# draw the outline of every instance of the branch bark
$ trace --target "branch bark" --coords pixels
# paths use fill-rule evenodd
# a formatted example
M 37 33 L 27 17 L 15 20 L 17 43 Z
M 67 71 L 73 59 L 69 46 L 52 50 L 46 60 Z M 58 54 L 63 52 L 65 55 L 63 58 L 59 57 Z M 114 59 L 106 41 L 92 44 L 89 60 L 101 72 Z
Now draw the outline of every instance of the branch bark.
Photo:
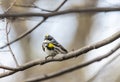
M 74 13 L 92 13 L 103 12 L 107 12 L 120 11 L 120 8 L 114 8 L 105 7 L 101 8 L 85 8 L 75 9 L 71 9 L 60 11 L 48 13 L 16 13 L 18 14 L 14 13 L 4 14 L 0 14 L 0 18 L 10 18 L 13 17 L 11 18 L 24 17 L 45 17 L 46 18 L 60 15 Z
M 118 45 L 114 47 L 114 48 L 104 55 L 93 59 L 82 64 L 80 64 L 67 68 L 57 72 L 45 75 L 41 77 L 34 78 L 26 80 L 26 82 L 35 82 L 42 81 L 52 78 L 57 77 L 64 74 L 72 72 L 85 67 L 92 64 L 93 63 L 100 61 L 103 59 L 104 59 L 110 56 L 111 55 L 120 48 L 120 42 Z
M 118 31 L 118 32 L 103 40 L 94 44 L 86 46 L 77 50 L 69 52 L 69 53 L 62 57 L 52 59 L 42 60 L 35 60 L 27 63 L 16 68 L 8 67 L 8 68 L 4 66 L 1 66 L 0 68 L 6 69 L 5 68 L 8 70 L 12 70 L 11 71 L 6 73 L 0 74 L 0 78 L 7 76 L 8 76 L 17 72 L 22 71 L 23 71 L 37 65 L 43 65 L 50 62 L 62 61 L 76 57 L 88 52 L 89 51 L 99 48 L 108 44 L 118 39 L 119 37 L 120 39 L 120 31 Z

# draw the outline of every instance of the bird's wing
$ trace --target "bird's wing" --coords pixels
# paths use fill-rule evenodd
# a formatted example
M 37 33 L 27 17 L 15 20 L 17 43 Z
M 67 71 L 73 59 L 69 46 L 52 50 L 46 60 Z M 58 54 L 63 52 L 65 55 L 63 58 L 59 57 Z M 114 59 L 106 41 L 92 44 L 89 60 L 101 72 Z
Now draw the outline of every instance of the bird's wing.
M 60 44 L 54 39 L 52 42 L 53 42 L 55 46 L 59 47 L 64 51 L 66 52 L 64 53 L 68 53 L 68 51 Z

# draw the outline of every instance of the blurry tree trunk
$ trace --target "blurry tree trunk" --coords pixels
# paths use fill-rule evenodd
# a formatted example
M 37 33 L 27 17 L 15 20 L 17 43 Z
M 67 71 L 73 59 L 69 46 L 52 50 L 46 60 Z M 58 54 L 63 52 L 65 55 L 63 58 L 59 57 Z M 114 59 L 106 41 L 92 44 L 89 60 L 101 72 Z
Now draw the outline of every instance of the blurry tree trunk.
M 31 60 L 31 50 L 29 42 L 29 38 L 31 37 L 27 36 L 26 37 L 20 40 L 19 39 L 20 44 L 23 54 L 21 54 L 23 59 L 22 58 L 23 62 L 27 62 Z M 17 18 L 14 22 L 14 19 L 12 23 L 14 25 L 11 27 L 14 27 L 14 29 L 17 34 L 16 36 L 18 36 L 22 34 L 23 33 L 28 30 L 27 28 L 26 21 L 20 21 L 18 20 L 17 22 Z M 14 7 L 14 5 L 7 13 L 11 12 L 20 13 L 27 12 L 29 8 Z M 2 6 L 4 10 L 6 10 L 14 0 L 3 0 L 3 5 Z M 16 0 L 16 3 L 21 4 L 33 4 L 35 0 Z M 25 77 L 25 78 L 30 74 L 26 71 L 25 73 L 24 71 Z
M 75 49 L 75 50 L 80 48 L 81 47 L 85 46 L 87 38 L 89 34 L 91 27 L 92 29 L 92 22 L 93 24 L 92 16 L 95 14 L 91 13 L 93 14 L 87 13 L 82 13 L 84 14 L 79 14 L 77 17 L 78 25 L 76 33 L 74 37 L 75 37 L 72 43 L 70 48 L 73 48 L 69 50 Z M 83 7 L 82 5 L 82 7 L 86 8 L 91 7 L 96 7 L 97 1 L 98 0 L 85 0 L 85 3 Z M 79 81 L 84 82 L 85 80 L 85 76 L 84 75 L 86 71 L 83 69 L 80 70 L 75 73 L 75 75 L 79 75 L 79 77 L 77 81 Z M 85 60 L 83 55 L 81 56 L 77 59 L 75 61 L 77 62 L 74 62 L 74 64 L 79 63 Z M 80 8 L 81 6 L 79 5 L 76 6 L 72 8 Z

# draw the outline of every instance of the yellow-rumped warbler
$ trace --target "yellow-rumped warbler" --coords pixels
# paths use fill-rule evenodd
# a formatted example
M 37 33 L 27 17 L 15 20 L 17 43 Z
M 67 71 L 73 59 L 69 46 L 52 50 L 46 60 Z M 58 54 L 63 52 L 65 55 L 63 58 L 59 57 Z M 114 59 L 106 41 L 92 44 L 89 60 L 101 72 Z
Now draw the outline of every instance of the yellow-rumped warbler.
M 48 56 L 44 58 L 47 59 L 48 57 L 52 57 L 52 58 L 56 56 L 58 54 L 65 54 L 69 52 L 60 44 L 50 35 L 46 35 L 43 42 L 42 47 L 43 51 L 45 51 L 48 55 Z

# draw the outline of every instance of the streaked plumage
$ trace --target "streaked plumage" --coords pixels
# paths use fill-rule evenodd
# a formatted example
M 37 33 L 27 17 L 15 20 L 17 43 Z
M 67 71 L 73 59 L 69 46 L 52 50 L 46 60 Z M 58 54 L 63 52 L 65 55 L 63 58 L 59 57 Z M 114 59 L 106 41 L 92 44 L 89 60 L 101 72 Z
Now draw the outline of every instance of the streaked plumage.
M 43 51 L 44 51 L 49 55 L 45 58 L 47 58 L 51 56 L 52 58 L 58 54 L 65 54 L 69 52 L 60 44 L 50 35 L 46 35 L 42 45 Z

